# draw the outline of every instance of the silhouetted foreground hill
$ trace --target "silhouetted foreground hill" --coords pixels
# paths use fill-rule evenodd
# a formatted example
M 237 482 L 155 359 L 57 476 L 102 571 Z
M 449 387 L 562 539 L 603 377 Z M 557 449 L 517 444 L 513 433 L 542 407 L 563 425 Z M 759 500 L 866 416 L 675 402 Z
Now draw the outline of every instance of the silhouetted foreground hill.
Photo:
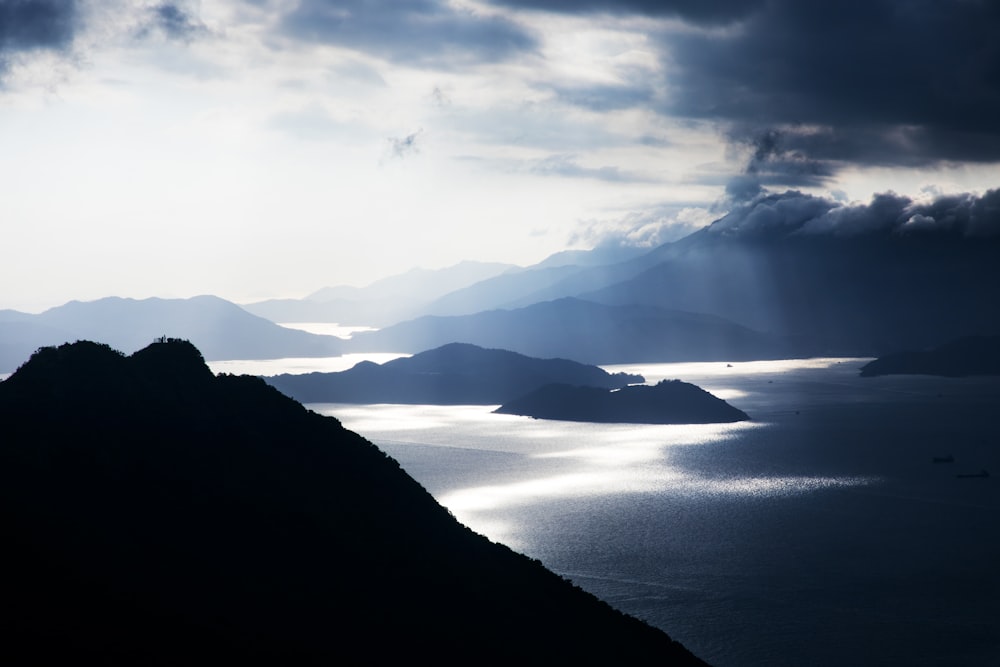
M 573 298 L 565 298 L 511 310 L 492 310 L 471 315 L 444 317 L 426 316 L 377 331 L 356 334 L 346 343 L 351 351 L 379 351 L 418 352 L 458 340 L 485 347 L 505 349 L 540 358 L 560 357 L 593 364 L 636 362 L 778 358 L 792 356 L 786 341 L 751 330 L 715 316 L 634 305 L 609 306 Z
M 685 424 L 714 423 L 727 423 L 751 419 L 747 414 L 695 385 L 677 380 L 664 380 L 653 386 L 635 384 L 613 392 L 596 388 L 554 384 L 543 387 L 527 395 L 503 405 L 493 412 L 557 420 L 608 423 Z
M 252 376 L 213 376 L 189 342 L 159 342 L 126 357 L 105 346 L 87 342 L 40 350 L 7 381 L 0 383 L 0 517 L 4 532 L 5 567 L 0 574 L 0 664 L 34 664 L 219 665 L 552 663 L 697 665 L 701 663 L 663 633 L 618 612 L 531 561 L 464 528 L 389 457 L 332 418 L 314 414 Z
M 886 355 L 867 363 L 861 370 L 861 376 L 873 376 L 895 374 L 920 374 L 956 377 L 979 375 L 1000 375 L 1000 336 L 972 336 L 958 339 L 929 350 L 907 351 Z
M 452 343 L 405 358 L 399 358 L 380 365 L 365 360 L 347 371 L 331 373 L 288 374 L 265 378 L 267 382 L 289 396 L 304 403 L 319 402 L 443 404 L 501 404 L 550 383 L 563 383 L 613 389 L 644 380 L 641 376 L 621 373 L 612 375 L 600 368 L 562 359 L 537 359 L 504 350 L 486 349 L 470 344 Z

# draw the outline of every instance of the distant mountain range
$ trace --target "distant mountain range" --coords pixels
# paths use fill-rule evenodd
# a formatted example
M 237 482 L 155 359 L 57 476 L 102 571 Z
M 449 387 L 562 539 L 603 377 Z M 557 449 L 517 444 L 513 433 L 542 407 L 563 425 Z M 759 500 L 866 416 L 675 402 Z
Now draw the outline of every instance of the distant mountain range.
M 376 331 L 356 334 L 347 345 L 354 352 L 386 350 L 416 352 L 458 341 L 490 348 L 501 348 L 540 358 L 560 357 L 591 364 L 701 360 L 737 360 L 791 356 L 793 350 L 791 342 L 751 330 L 719 317 L 636 305 L 610 306 L 572 298 L 566 298 L 517 309 L 487 311 L 472 315 L 445 317 L 427 316 Z
M 416 269 L 382 279 L 362 288 L 345 286 L 323 288 L 301 299 L 277 299 L 245 304 L 241 306 L 247 311 L 275 322 L 331 322 L 347 325 L 383 326 L 423 314 L 428 304 L 446 294 L 507 272 L 516 273 L 523 270 L 511 264 L 466 261 L 447 268 L 438 270 Z
M 515 272 L 507 272 L 442 296 L 422 309 L 422 315 L 453 316 L 500 310 L 512 311 L 569 297 L 610 306 L 641 306 L 714 316 L 793 344 L 793 355 L 875 356 L 905 347 L 920 349 L 944 340 L 979 333 L 1000 333 L 1000 303 L 990 297 L 990 286 L 1000 284 L 1000 220 L 995 203 L 1000 195 L 995 190 L 979 198 L 940 198 L 928 205 L 882 194 L 870 204 L 848 206 L 796 192 L 769 194 L 739 205 L 716 222 L 684 238 L 633 256 L 582 253 Z M 574 347 L 554 354 L 591 362 L 596 358 L 575 356 Z M 666 347 L 657 360 L 675 360 L 675 348 Z M 539 354 L 495 339 L 488 344 Z M 721 358 L 743 354 L 738 347 L 730 354 L 712 352 Z
M 867 377 L 885 375 L 908 374 L 932 375 L 954 377 L 985 375 L 1000 375 L 1000 336 L 972 336 L 955 340 L 934 348 L 899 352 L 885 355 L 862 366 L 860 375 Z
M 645 381 L 641 376 L 621 373 L 612 375 L 602 369 L 563 359 L 538 359 L 503 350 L 482 348 L 471 344 L 452 343 L 441 347 L 381 364 L 363 362 L 346 371 L 333 373 L 288 374 L 264 378 L 267 382 L 289 396 L 304 403 L 329 402 L 364 403 L 455 404 L 501 404 L 550 383 L 562 383 L 611 389 Z
M 105 341 L 116 349 L 131 352 L 146 346 L 155 339 L 165 335 L 189 339 L 199 346 L 209 360 L 234 359 L 261 359 L 291 357 L 337 356 L 343 352 L 343 340 L 330 336 L 322 336 L 282 327 L 266 319 L 250 314 L 234 304 L 213 296 L 201 296 L 188 299 L 166 299 L 152 298 L 140 300 L 111 297 L 90 302 L 74 301 L 36 315 L 7 310 L 0 311 L 0 372 L 11 372 L 38 347 L 86 339 Z
M 193 339 L 210 359 L 330 355 L 342 351 L 419 352 L 457 341 L 539 357 L 561 357 L 587 363 L 656 362 L 815 356 L 876 356 L 902 349 L 920 349 L 962 336 L 1000 333 L 1000 301 L 992 298 L 991 287 L 1000 283 L 1000 190 L 977 197 L 941 197 L 926 205 L 888 194 L 876 197 L 870 204 L 849 206 L 794 191 L 760 196 L 738 205 L 710 225 L 679 240 L 646 250 L 609 248 L 561 253 L 528 268 L 470 262 L 439 270 L 416 270 L 381 280 L 365 288 L 324 288 L 304 299 L 248 304 L 245 308 L 274 321 L 334 321 L 346 325 L 378 325 L 383 330 L 355 335 L 349 345 L 334 339 L 268 327 L 229 304 L 191 304 L 167 312 L 165 304 L 104 300 L 88 305 L 75 302 L 38 316 L 0 311 L 0 373 L 39 345 L 90 337 L 111 341 L 121 349 L 135 349 L 162 333 Z
M 104 345 L 82 342 L 40 350 L 0 387 L 0 510 L 5 542 L 0 611 L 0 661 L 4 664 L 200 665 L 467 664 L 654 664 L 680 666 L 705 665 L 662 632 L 626 616 L 530 560 L 463 527 L 389 457 L 332 418 L 312 413 L 255 377 L 212 374 L 193 345 L 168 339 L 126 357 Z
M 635 385 L 612 391 L 593 387 L 549 384 L 499 407 L 493 412 L 556 420 L 606 423 L 685 424 L 728 423 L 751 419 L 747 414 L 697 386 L 677 380 L 664 380 L 653 386 Z

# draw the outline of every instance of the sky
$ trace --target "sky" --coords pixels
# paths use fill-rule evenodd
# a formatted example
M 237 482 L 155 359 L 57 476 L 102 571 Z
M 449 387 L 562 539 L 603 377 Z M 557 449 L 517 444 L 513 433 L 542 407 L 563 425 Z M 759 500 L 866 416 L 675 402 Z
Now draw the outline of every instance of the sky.
M 1000 184 L 1000 4 L 992 0 L 419 0 L 392 2 L 384 0 L 0 0 L 0 307 L 36 312 L 77 298 L 218 295 L 237 302 L 305 295 L 324 286 L 367 283 L 414 267 L 441 268 L 467 259 L 529 265 L 563 249 L 616 245 L 654 246 L 681 237 L 751 200 L 790 190 L 851 211 L 892 196 L 919 204 L 947 195 L 979 197 Z

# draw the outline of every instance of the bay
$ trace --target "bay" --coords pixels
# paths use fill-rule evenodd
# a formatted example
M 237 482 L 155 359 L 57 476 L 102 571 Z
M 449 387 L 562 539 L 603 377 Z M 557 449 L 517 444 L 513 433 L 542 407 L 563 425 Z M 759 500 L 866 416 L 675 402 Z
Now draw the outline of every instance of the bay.
M 662 628 L 712 665 L 973 665 L 1000 664 L 1000 498 L 996 478 L 963 478 L 958 474 L 1000 470 L 997 437 L 1000 380 L 996 378 L 858 377 L 859 359 L 815 359 L 769 362 L 608 366 L 608 371 L 642 372 L 649 381 L 674 377 L 696 383 L 749 413 L 755 419 L 740 424 L 684 426 L 583 424 L 490 414 L 493 406 L 310 405 L 313 410 L 332 415 L 388 452 L 465 524 L 532 557 L 619 608 Z M 931 463 L 941 456 L 952 456 L 954 463 Z

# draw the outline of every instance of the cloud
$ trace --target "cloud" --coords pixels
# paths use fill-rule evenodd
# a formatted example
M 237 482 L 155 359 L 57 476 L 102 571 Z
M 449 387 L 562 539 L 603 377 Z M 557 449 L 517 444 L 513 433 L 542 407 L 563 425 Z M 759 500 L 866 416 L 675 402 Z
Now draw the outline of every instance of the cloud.
M 195 15 L 193 10 L 183 7 L 179 4 L 166 2 L 149 8 L 146 21 L 138 31 L 138 37 L 143 38 L 155 32 L 162 34 L 169 39 L 185 42 L 189 42 L 196 38 L 210 34 L 209 28 Z
M 733 143 L 745 146 L 749 151 L 744 173 L 730 179 L 726 187 L 727 197 L 732 201 L 747 201 L 761 193 L 764 185 L 779 185 L 801 187 L 816 187 L 824 185 L 835 175 L 836 167 L 833 161 L 816 159 L 800 148 L 788 148 L 795 143 L 795 132 L 768 129 L 754 132 L 730 132 L 729 139 Z
M 620 14 L 638 13 L 643 15 L 677 18 L 699 25 L 724 25 L 742 18 L 765 0 L 575 0 L 571 2 L 564 0 L 493 0 L 493 4 L 517 8 L 533 9 L 554 12 L 581 14 L 599 13 Z
M 895 0 L 721 0 L 709 3 L 692 0 L 580 0 L 494 0 L 492 4 L 576 15 L 596 13 L 676 19 L 642 24 L 660 57 L 660 69 L 645 84 L 658 94 L 644 98 L 641 89 L 595 88 L 591 94 L 574 88 L 559 91 L 567 102 L 597 110 L 641 104 L 670 117 L 710 121 L 719 124 L 734 147 L 761 146 L 763 138 L 777 138 L 775 146 L 748 164 L 747 177 L 733 187 L 773 184 L 797 187 L 820 185 L 846 166 L 919 167 L 961 162 L 988 163 L 1000 161 L 1000 20 L 1000 3 L 987 0 L 926 0 L 912 3 Z
M 782 135 L 784 151 L 794 151 L 814 161 L 876 165 L 916 165 L 947 161 L 1000 161 L 1000 83 L 1000 4 L 976 1 L 897 2 L 890 0 L 799 2 L 795 0 L 771 0 L 746 17 L 737 29 L 723 32 L 678 31 L 664 38 L 670 61 L 669 84 L 673 93 L 666 112 L 733 123 L 733 136 L 745 136 L 773 129 L 804 127 L 809 131 L 787 131 Z
M 616 220 L 590 220 L 581 222 L 577 229 L 570 235 L 568 243 L 571 247 L 579 245 L 596 248 L 637 247 L 652 248 L 681 238 L 708 225 L 712 219 L 711 214 L 706 208 L 684 204 L 665 204 L 648 209 L 630 212 Z
M 420 129 L 402 138 L 390 137 L 387 139 L 390 145 L 389 151 L 391 157 L 401 159 L 411 154 L 418 153 L 419 149 L 418 140 L 424 131 Z
M 302 0 L 282 18 L 282 29 L 285 35 L 297 39 L 329 44 L 363 51 L 401 64 L 448 68 L 470 63 L 502 61 L 520 52 L 534 50 L 537 41 L 526 29 L 508 19 L 457 8 L 442 0 L 413 0 L 403 3 L 386 0 Z
M 795 191 L 764 194 L 736 207 L 707 228 L 708 233 L 727 237 L 749 239 L 768 239 L 815 236 L 841 237 L 882 236 L 932 236 L 941 238 L 968 239 L 1000 236 L 1000 190 L 990 190 L 983 194 L 966 193 L 941 195 L 919 200 L 889 192 L 876 195 L 867 204 L 848 204 Z
M 83 21 L 77 0 L 0 0 L 0 77 L 10 68 L 12 58 L 23 53 L 37 50 L 68 51 Z
M 647 106 L 654 100 L 655 92 L 647 84 L 640 82 L 624 85 L 614 85 L 600 84 L 587 86 L 581 85 L 572 86 L 558 85 L 553 85 L 549 87 L 563 101 L 575 106 L 598 112 L 602 112 Z
M 649 179 L 638 175 L 623 171 L 613 166 L 590 167 L 580 166 L 572 155 L 559 154 L 561 155 L 553 155 L 531 162 L 528 169 L 531 173 L 539 175 L 594 179 L 609 182 L 649 182 Z

